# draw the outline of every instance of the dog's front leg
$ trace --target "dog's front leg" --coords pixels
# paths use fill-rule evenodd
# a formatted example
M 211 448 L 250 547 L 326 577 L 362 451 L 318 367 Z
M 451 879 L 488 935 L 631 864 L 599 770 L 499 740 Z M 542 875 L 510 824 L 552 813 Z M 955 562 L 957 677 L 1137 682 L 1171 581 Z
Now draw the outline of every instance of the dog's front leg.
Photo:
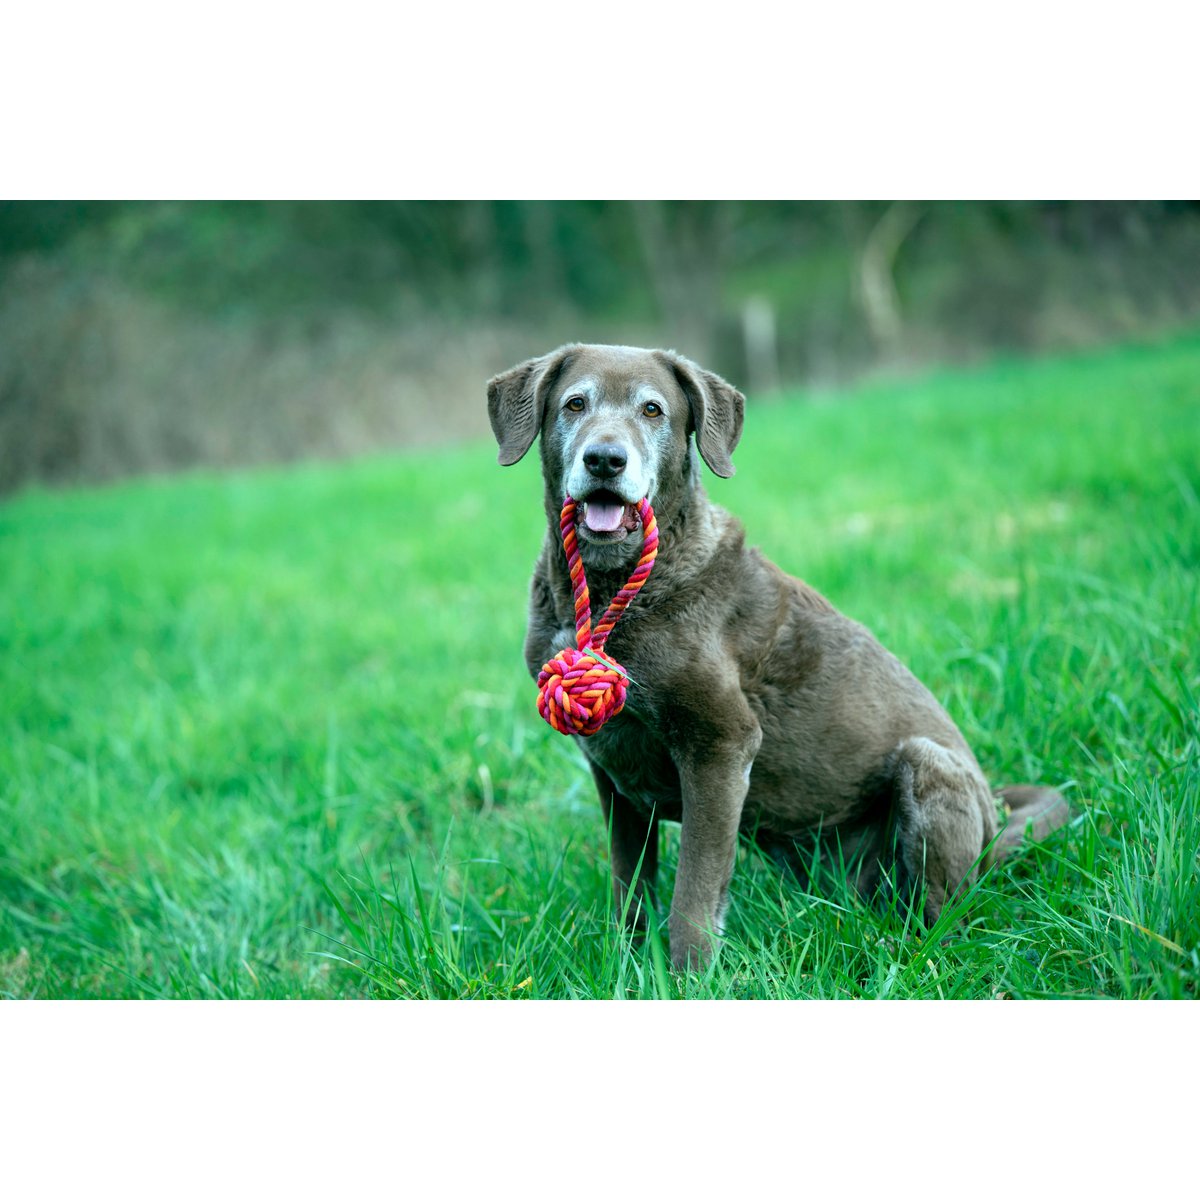
M 669 920 L 670 951 L 673 968 L 680 970 L 703 968 L 711 959 L 721 930 L 735 858 L 738 832 L 753 759 L 761 742 L 761 731 L 756 722 L 736 735 L 707 743 L 703 737 L 692 741 L 688 751 L 677 756 L 683 803 L 679 860 Z
M 607 773 L 595 763 L 590 763 L 610 837 L 610 857 L 614 899 L 618 913 L 623 913 L 626 927 L 641 932 L 647 926 L 647 910 L 654 907 L 654 888 L 657 874 L 659 829 L 657 817 L 644 813 L 619 791 Z

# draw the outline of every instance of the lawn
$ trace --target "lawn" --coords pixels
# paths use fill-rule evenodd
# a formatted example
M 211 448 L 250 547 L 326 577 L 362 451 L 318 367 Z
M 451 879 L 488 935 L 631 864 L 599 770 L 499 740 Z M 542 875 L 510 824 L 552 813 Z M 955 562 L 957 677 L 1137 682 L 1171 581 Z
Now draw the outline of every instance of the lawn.
M 491 443 L 335 465 L 136 481 L 98 490 L 24 492 L 0 504 L 0 995 L 12 997 L 1194 997 L 1200 975 L 1200 338 L 1050 360 L 1011 362 L 750 407 L 734 480 L 707 479 L 711 497 L 743 518 L 752 542 L 874 630 L 945 702 L 994 782 L 1050 782 L 1065 790 L 1076 814 L 1068 828 L 990 873 L 929 931 L 855 900 L 836 876 L 821 895 L 807 894 L 749 847 L 740 850 L 725 946 L 708 973 L 681 978 L 667 972 L 660 936 L 630 946 L 613 919 L 600 809 L 575 746 L 540 722 L 520 654 L 528 576 L 543 533 L 536 460 L 500 470 Z M 663 889 L 668 895 L 679 831 L 665 833 Z

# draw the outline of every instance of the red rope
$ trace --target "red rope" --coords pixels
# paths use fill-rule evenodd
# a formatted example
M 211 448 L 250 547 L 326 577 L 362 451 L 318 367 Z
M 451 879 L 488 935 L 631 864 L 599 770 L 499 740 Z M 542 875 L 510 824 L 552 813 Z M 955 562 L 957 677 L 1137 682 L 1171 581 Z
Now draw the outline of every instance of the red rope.
M 576 619 L 576 647 L 565 647 L 543 666 L 538 678 L 538 710 L 556 731 L 590 736 L 624 708 L 628 677 L 620 665 L 600 653 L 616 622 L 646 582 L 655 561 L 658 545 L 657 525 L 651 505 L 645 497 L 637 505 L 643 532 L 642 554 L 628 582 L 620 590 L 593 631 L 591 623 L 590 598 L 579 549 L 575 523 L 576 501 L 568 496 L 561 512 L 560 527 L 573 590 Z

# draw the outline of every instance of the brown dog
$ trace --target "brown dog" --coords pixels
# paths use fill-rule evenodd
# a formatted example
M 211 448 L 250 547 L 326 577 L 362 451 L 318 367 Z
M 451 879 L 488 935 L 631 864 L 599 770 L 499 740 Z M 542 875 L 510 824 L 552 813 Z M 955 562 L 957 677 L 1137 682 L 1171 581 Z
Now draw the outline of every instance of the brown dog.
M 908 896 L 924 890 L 924 919 L 934 921 L 948 897 L 975 877 L 985 857 L 1019 844 L 1027 826 L 1038 837 L 1067 820 L 1066 803 L 1052 788 L 1021 787 L 1001 792 L 1014 817 L 998 839 L 996 803 L 977 761 L 950 717 L 922 684 L 863 627 L 836 611 L 822 596 L 745 545 L 741 524 L 706 498 L 696 452 L 718 476 L 729 477 L 743 422 L 744 396 L 724 380 L 670 351 L 569 344 L 490 379 L 487 403 L 503 466 L 520 461 L 540 433 L 547 535 L 533 578 L 525 657 L 533 676 L 554 653 L 575 643 L 573 595 L 559 532 L 559 512 L 568 493 L 578 501 L 578 537 L 595 613 L 602 612 L 636 564 L 642 539 L 636 504 L 648 496 L 661 531 L 658 558 L 648 582 L 613 631 L 606 648 L 634 680 L 624 710 L 590 738 L 577 738 L 594 774 L 610 835 L 614 892 L 634 925 L 652 900 L 660 818 L 682 822 L 679 861 L 669 920 L 671 960 L 678 969 L 707 963 L 722 923 L 739 831 L 745 831 L 778 856 L 798 839 L 837 838 L 864 894 L 890 880 Z

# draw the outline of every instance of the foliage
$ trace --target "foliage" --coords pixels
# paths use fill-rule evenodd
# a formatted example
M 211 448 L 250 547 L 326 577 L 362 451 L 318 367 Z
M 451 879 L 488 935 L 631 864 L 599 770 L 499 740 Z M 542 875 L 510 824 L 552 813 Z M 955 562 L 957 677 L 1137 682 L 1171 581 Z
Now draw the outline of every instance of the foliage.
M 203 463 L 242 464 L 410 445 L 483 433 L 475 380 L 566 340 L 672 345 L 761 396 L 783 384 L 840 385 L 864 372 L 977 359 L 998 352 L 1048 352 L 1186 327 L 1200 312 L 1200 205 L 1188 202 L 682 202 L 410 201 L 389 203 L 241 202 L 0 203 L 0 491 L 33 479 L 75 482 Z

